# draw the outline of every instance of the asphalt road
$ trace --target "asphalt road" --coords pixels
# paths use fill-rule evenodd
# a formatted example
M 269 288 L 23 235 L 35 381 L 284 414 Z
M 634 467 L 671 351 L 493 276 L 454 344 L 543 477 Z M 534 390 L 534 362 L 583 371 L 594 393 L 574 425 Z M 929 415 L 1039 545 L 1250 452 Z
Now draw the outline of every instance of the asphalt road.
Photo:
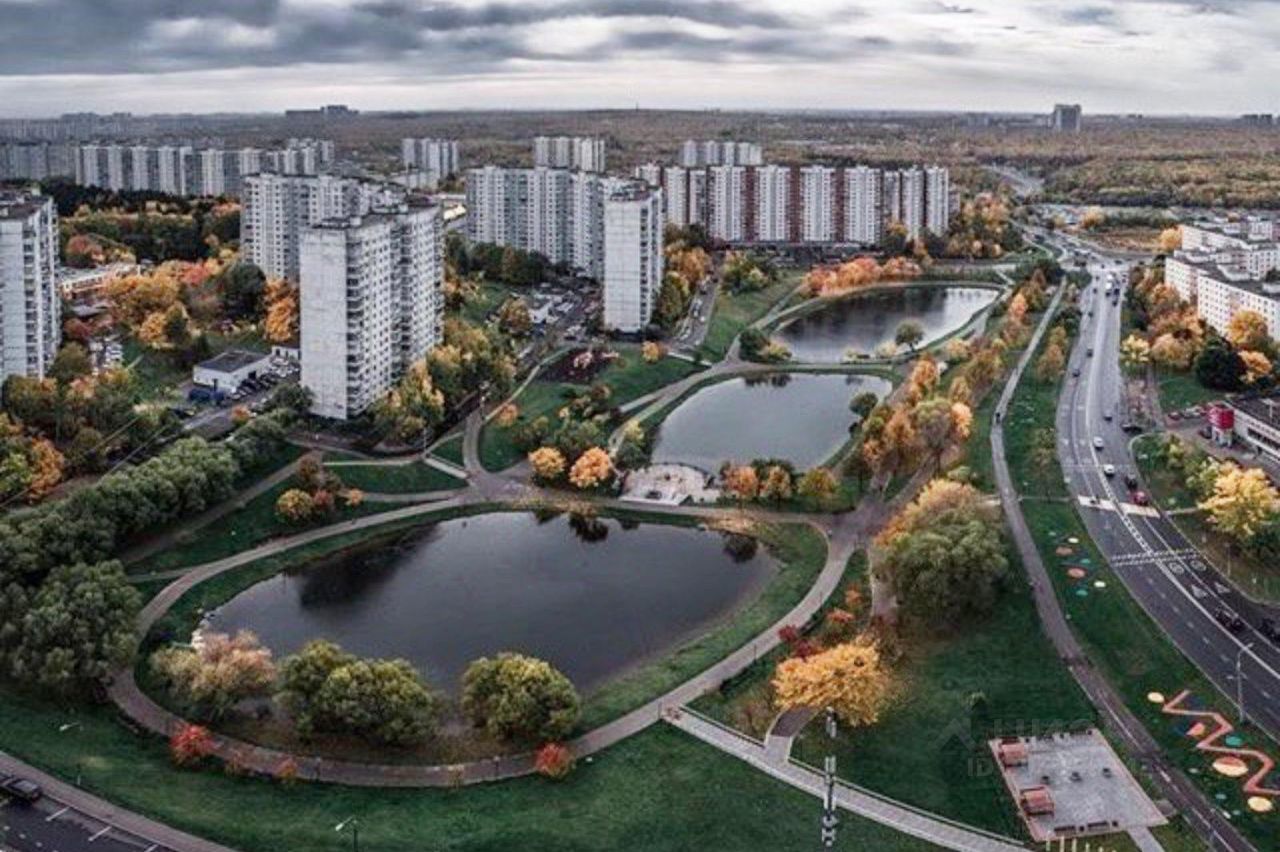
M 1114 272 L 1121 287 L 1127 286 L 1128 264 L 1107 259 L 1090 264 L 1094 281 L 1081 305 L 1086 314 L 1069 366 L 1081 370 L 1061 395 L 1057 415 L 1058 450 L 1070 491 L 1087 501 L 1098 500 L 1100 505 L 1083 504 L 1080 511 L 1093 539 L 1135 599 L 1191 661 L 1234 703 L 1237 695 L 1236 666 L 1239 659 L 1243 705 L 1249 719 L 1280 740 L 1280 650 L 1255 630 L 1263 613 L 1229 585 L 1196 551 L 1167 518 L 1132 505 L 1123 479 L 1127 474 L 1138 475 L 1131 449 L 1131 438 L 1121 430 L 1123 381 L 1119 364 L 1121 296 L 1116 304 L 1102 292 Z M 1214 617 L 1223 610 L 1239 614 L 1247 623 L 1242 631 L 1233 634 Z M 1114 464 L 1116 475 L 1106 476 L 1102 467 Z M 1184 685 L 1171 682 L 1166 688 L 1172 694 Z M 1095 447 L 1095 439 L 1101 439 L 1102 449 Z

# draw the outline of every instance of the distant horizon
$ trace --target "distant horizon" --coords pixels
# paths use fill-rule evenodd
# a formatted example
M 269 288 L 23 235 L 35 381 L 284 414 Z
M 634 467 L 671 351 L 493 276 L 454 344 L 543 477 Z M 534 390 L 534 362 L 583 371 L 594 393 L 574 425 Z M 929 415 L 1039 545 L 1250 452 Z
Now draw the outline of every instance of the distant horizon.
M 1263 0 L 811 0 L 800 9 L 792 0 L 242 0 L 203 5 L 123 0 L 0 0 L 0 115 L 34 117 L 93 109 L 151 114 L 279 111 L 298 104 L 345 103 L 368 111 L 501 109 L 514 104 L 577 110 L 605 105 L 649 105 L 653 109 L 771 111 L 802 108 L 835 109 L 981 112 L 984 104 L 999 103 L 1001 112 L 1044 112 L 1055 102 L 1083 103 L 1087 114 L 1221 116 L 1280 111 L 1271 81 L 1280 76 L 1280 3 Z
M 945 116 L 1038 117 L 1050 116 L 1056 104 L 1078 104 L 1077 101 L 1054 101 L 1042 109 L 927 108 L 832 107 L 828 106 L 760 107 L 623 106 L 538 107 L 534 106 L 509 107 L 493 106 L 432 108 L 428 107 L 363 108 L 357 104 L 334 101 L 276 109 L 256 109 L 199 111 L 165 110 L 141 112 L 135 110 L 100 108 L 66 109 L 46 114 L 11 114 L 0 110 L 0 121 L 52 121 L 74 115 L 94 115 L 105 118 L 114 115 L 128 115 L 136 119 L 195 117 L 285 117 L 288 110 L 316 110 L 325 105 L 341 105 L 353 110 L 355 119 L 361 116 L 477 114 L 570 114 L 651 112 L 658 113 L 769 115 L 875 115 L 913 117 Z M 1135 110 L 1125 111 L 1091 112 L 1086 104 L 1080 104 L 1085 119 L 1122 119 L 1129 118 L 1230 120 L 1253 114 L 1280 114 L 1280 108 L 1270 110 L 1262 108 L 1237 112 L 1164 112 Z

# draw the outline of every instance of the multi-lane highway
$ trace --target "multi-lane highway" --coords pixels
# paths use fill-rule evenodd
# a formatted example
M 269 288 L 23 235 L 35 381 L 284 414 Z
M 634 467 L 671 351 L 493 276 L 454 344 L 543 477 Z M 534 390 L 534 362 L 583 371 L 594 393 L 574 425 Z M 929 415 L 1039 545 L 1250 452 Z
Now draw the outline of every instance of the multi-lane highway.
M 1069 487 L 1081 502 L 1080 510 L 1092 537 L 1132 595 L 1190 660 L 1233 702 L 1239 693 L 1249 719 L 1280 740 L 1280 650 L 1255 630 L 1263 614 L 1222 579 L 1168 519 L 1157 512 L 1132 504 L 1124 477 L 1137 475 L 1128 435 L 1121 429 L 1124 420 L 1123 381 L 1119 363 L 1120 319 L 1123 290 L 1128 284 L 1128 264 L 1096 255 L 1089 268 L 1094 280 L 1082 299 L 1082 328 L 1068 368 L 1080 375 L 1068 378 L 1056 412 L 1059 453 Z M 1236 613 L 1246 622 L 1244 628 L 1234 632 L 1219 622 L 1222 613 Z M 1105 296 L 1106 287 L 1113 287 L 1113 297 Z M 1236 683 L 1237 665 L 1243 681 Z M 1171 691 L 1183 685 L 1168 684 Z

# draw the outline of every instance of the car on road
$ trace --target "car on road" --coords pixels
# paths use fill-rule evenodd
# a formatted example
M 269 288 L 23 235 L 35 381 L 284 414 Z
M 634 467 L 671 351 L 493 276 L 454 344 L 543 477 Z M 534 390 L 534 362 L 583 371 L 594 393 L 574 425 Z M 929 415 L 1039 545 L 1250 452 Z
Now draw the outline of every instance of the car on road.
M 1126 487 L 1132 491 L 1138 488 L 1139 483 L 1137 478 L 1132 474 L 1126 474 L 1124 480 Z
M 1094 354 L 1094 350 L 1091 346 L 1087 349 L 1086 356 L 1091 358 Z
M 1112 464 L 1109 463 L 1102 466 L 1103 474 L 1108 477 L 1114 477 L 1116 474 L 1116 467 Z
M 1079 378 L 1081 371 L 1079 367 L 1072 368 L 1072 374 L 1073 378 Z
M 1215 612 L 1214 617 L 1224 628 L 1233 633 L 1239 633 L 1244 629 L 1245 625 L 1243 620 L 1237 613 L 1225 608 L 1220 608 Z
M 2 775 L 0 779 L 0 792 L 14 799 L 28 803 L 34 803 L 42 797 L 43 791 L 39 784 L 31 780 L 14 775 Z
M 1093 446 L 1096 450 L 1100 450 L 1104 449 L 1104 443 L 1103 439 L 1099 436 L 1095 436 L 1093 440 Z
M 1264 618 L 1259 624 L 1258 630 L 1262 635 L 1273 643 L 1280 644 L 1280 626 L 1272 619 L 1268 618 Z
M 1104 421 L 1109 422 L 1113 421 L 1113 412 L 1107 411 L 1103 413 L 1103 417 Z
M 1121 425 L 1121 430 L 1127 434 L 1141 434 L 1144 430 L 1141 425 L 1133 422 L 1127 422 Z
M 1134 490 L 1131 495 L 1133 503 L 1141 507 L 1146 507 L 1150 505 L 1150 500 L 1149 495 L 1144 491 Z

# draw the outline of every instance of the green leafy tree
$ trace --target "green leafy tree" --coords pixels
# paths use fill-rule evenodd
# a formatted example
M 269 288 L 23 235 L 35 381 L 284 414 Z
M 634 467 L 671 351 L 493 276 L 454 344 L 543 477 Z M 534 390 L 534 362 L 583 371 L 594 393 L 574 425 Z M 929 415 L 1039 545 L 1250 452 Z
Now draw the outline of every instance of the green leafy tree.
M 502 653 L 492 658 L 481 658 L 473 662 L 463 676 L 462 709 L 476 725 L 483 727 L 493 735 L 505 739 L 526 742 L 558 741 L 570 734 L 580 715 L 579 697 L 568 678 L 543 660 L 512 653 Z
M 136 644 L 135 621 L 140 605 L 139 593 L 129 583 L 119 561 L 110 561 L 91 565 L 77 564 L 56 567 L 32 593 L 19 622 L 8 639 L 7 668 L 15 679 L 63 692 L 68 692 L 105 681 L 116 669 L 128 662 Z
M 912 320 L 905 320 L 896 328 L 894 340 L 898 346 L 907 346 L 914 352 L 915 348 L 924 338 L 924 328 L 919 322 Z

